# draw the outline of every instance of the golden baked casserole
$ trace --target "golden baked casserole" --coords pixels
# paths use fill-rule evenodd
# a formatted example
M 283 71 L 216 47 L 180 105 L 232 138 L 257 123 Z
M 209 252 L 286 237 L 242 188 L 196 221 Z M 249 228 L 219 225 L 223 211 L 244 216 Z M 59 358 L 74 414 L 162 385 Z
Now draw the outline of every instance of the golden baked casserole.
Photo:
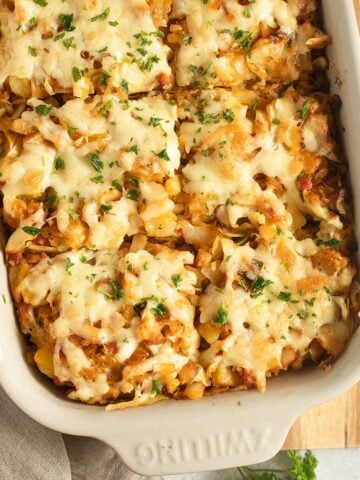
M 194 399 L 220 392 L 253 388 L 264 392 L 268 378 L 313 362 L 327 370 L 344 349 L 358 321 L 358 306 L 351 197 L 347 182 L 347 163 L 337 141 L 336 113 L 341 102 L 328 94 L 326 47 L 332 39 L 321 31 L 316 0 L 145 0 L 89 2 L 42 0 L 3 1 L 0 13 L 0 183 L 9 280 L 21 328 L 26 337 L 28 360 L 64 389 L 70 399 L 114 409 L 153 403 L 167 398 Z

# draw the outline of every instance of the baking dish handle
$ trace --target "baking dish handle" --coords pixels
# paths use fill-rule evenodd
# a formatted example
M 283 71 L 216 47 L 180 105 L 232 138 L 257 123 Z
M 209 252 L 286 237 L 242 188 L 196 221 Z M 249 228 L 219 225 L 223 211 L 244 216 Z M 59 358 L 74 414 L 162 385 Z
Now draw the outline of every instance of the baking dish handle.
M 259 463 L 273 457 L 282 447 L 296 415 L 278 411 L 268 419 L 263 421 L 251 416 L 230 419 L 221 426 L 208 421 L 207 417 L 203 414 L 195 421 L 187 425 L 181 424 L 181 417 L 176 425 L 164 425 L 166 416 L 162 416 L 163 421 L 158 422 L 144 432 L 133 430 L 126 432 L 126 434 L 109 437 L 105 436 L 101 439 L 114 448 L 130 469 L 142 475 L 159 475 L 183 473 L 234 467 Z

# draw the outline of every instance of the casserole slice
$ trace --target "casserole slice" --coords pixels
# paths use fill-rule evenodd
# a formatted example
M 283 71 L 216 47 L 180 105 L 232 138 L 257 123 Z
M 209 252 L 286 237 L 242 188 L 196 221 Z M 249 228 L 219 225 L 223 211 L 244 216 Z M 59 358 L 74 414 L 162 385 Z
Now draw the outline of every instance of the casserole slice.
M 17 253 L 30 243 L 38 245 L 39 250 L 45 246 L 57 249 L 79 248 L 85 246 L 98 249 L 119 248 L 125 235 L 132 235 L 142 231 L 150 236 L 165 237 L 173 234 L 176 224 L 174 205 L 165 187 L 166 180 L 176 184 L 175 171 L 179 165 L 180 156 L 177 137 L 174 130 L 176 107 L 157 95 L 137 100 L 123 100 L 117 95 L 93 96 L 85 102 L 80 99 L 73 99 L 60 106 L 53 99 L 50 104 L 34 99 L 28 101 L 26 109 L 19 118 L 14 119 L 5 116 L 2 120 L 4 146 L 0 169 L 1 175 L 5 221 L 15 230 L 7 243 L 7 252 Z
M 119 89 L 129 93 L 148 92 L 156 88 L 169 88 L 172 83 L 172 75 L 167 60 L 169 49 L 162 42 L 163 34 L 154 23 L 151 9 L 145 0 L 95 1 L 80 2 L 76 1 L 62 2 L 21 0 L 2 2 L 0 13 L 0 26 L 2 35 L 0 41 L 0 87 L 7 82 L 11 90 L 20 97 L 42 97 L 59 93 L 69 93 L 79 97 L 85 97 L 95 91 L 101 93 Z M 159 26 L 166 22 L 167 0 L 162 3 L 163 8 L 154 6 L 155 20 Z
M 279 98 L 262 97 L 252 92 L 236 91 L 230 92 L 223 89 L 178 93 L 178 104 L 180 120 L 179 141 L 185 164 L 183 170 L 185 198 L 193 223 L 218 223 L 221 230 L 231 236 L 231 232 L 258 231 L 261 236 L 270 242 L 278 230 L 291 231 L 300 239 L 311 235 L 325 242 L 351 236 L 351 212 L 346 210 L 344 177 L 346 165 L 332 136 L 330 107 L 336 106 L 337 100 L 323 94 L 314 96 L 303 96 L 291 88 Z
M 216 86 L 262 88 L 267 86 L 280 87 L 298 80 L 307 84 L 308 89 L 313 87 L 314 79 L 309 84 L 308 79 L 316 70 L 319 61 L 313 62 L 312 50 L 321 50 L 329 44 L 331 38 L 320 31 L 314 22 L 315 2 L 299 2 L 279 0 L 256 0 L 256 2 L 231 0 L 220 2 L 216 0 L 203 1 L 193 0 L 174 0 L 168 38 L 168 42 L 176 52 L 175 65 L 177 84 L 181 86 L 191 86 L 205 88 Z
M 204 265 L 202 271 L 210 282 L 200 298 L 200 320 L 198 331 L 208 345 L 201 351 L 200 360 L 211 380 L 211 392 L 215 393 L 243 385 L 265 391 L 267 377 L 278 374 L 282 370 L 301 368 L 310 361 L 317 362 L 324 370 L 339 355 L 353 332 L 355 316 L 349 304 L 350 290 L 356 271 L 345 254 L 334 249 L 318 247 L 313 239 L 298 240 L 287 230 L 270 242 L 254 235 L 248 243 L 239 245 L 235 239 L 226 238 L 218 239 L 210 250 L 217 268 L 217 274 L 211 274 L 210 266 Z
M 21 329 L 30 337 L 33 347 L 28 357 L 58 385 L 68 386 L 68 398 L 85 402 L 106 404 L 116 399 L 126 401 L 118 407 L 133 406 L 165 399 L 168 395 L 181 397 L 200 398 L 207 383 L 204 371 L 198 362 L 199 335 L 193 325 L 195 309 L 193 303 L 197 275 L 191 270 L 194 258 L 190 252 L 171 249 L 161 245 L 149 244 L 147 250 L 139 249 L 126 245 L 119 251 L 104 251 L 74 250 L 54 256 L 25 252 L 18 264 L 10 268 L 11 285 L 17 304 Z

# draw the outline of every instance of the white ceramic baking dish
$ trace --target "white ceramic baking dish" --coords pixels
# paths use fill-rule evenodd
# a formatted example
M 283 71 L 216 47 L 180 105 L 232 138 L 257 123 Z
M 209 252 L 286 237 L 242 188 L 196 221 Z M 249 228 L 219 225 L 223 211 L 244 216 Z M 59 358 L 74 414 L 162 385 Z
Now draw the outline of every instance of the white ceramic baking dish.
M 11 303 L 0 305 L 0 383 L 12 400 L 27 414 L 47 427 L 70 434 L 94 437 L 104 441 L 113 446 L 125 463 L 133 470 L 144 475 L 178 473 L 219 469 L 264 461 L 272 456 L 280 449 L 293 422 L 302 412 L 312 406 L 324 402 L 341 393 L 360 380 L 360 330 L 355 334 L 349 346 L 331 371 L 325 373 L 317 368 L 310 368 L 294 373 L 285 374 L 270 381 L 267 392 L 263 394 L 254 391 L 219 395 L 205 398 L 200 401 L 169 401 L 146 407 L 121 411 L 106 412 L 102 407 L 87 406 L 68 401 L 63 396 L 63 392 L 27 364 L 24 357 L 23 339 L 19 332 Z M 333 91 L 340 94 L 343 101 L 341 120 L 344 129 L 343 136 L 350 165 L 351 177 L 356 209 L 357 238 L 360 239 L 360 39 L 352 0 L 323 0 L 323 7 L 326 29 L 333 37 L 334 45 L 329 51 Z M 0 269 L 1 292 L 9 299 L 5 264 L 1 258 Z

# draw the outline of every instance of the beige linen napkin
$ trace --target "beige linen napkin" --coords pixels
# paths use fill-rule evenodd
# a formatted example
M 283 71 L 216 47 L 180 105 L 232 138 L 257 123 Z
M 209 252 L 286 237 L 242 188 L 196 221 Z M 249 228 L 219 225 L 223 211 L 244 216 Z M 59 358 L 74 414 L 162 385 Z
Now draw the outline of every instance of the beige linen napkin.
M 139 480 L 143 478 L 133 473 L 125 466 L 112 448 L 97 440 L 87 438 L 64 435 L 50 430 L 37 423 L 18 409 L 0 388 L 0 480 Z

